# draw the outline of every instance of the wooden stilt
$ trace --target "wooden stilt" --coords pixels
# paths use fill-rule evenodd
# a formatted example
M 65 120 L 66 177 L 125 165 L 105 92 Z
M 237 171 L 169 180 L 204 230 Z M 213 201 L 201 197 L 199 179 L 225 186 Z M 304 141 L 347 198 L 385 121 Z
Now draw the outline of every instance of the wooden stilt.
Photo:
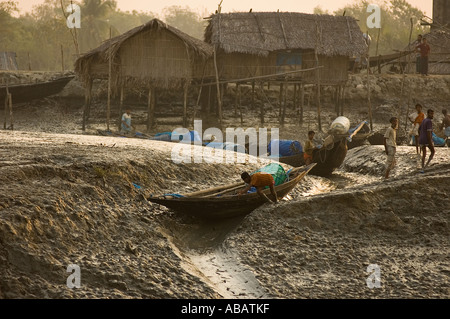
M 255 81 L 252 81 L 252 89 L 251 102 L 251 106 L 252 110 L 254 109 L 255 105 Z
M 119 113 L 118 130 L 122 129 L 121 128 L 121 120 L 123 111 L 124 93 L 124 84 L 122 84 L 120 90 L 119 107 Z
M 187 128 L 187 103 L 188 89 L 188 85 L 187 82 L 184 86 L 184 91 L 183 108 L 183 127 Z
M 206 114 L 209 115 L 211 111 L 211 92 L 212 88 L 210 85 L 208 88 L 208 100 Z
M 319 69 L 316 69 L 316 102 L 318 121 L 318 130 L 322 132 L 321 123 L 321 110 L 320 93 L 321 89 L 320 84 L 320 71 L 319 67 L 318 48 L 318 43 L 320 35 L 319 26 L 318 28 L 317 20 L 316 23 L 316 44 L 314 52 L 315 53 L 315 57 L 316 67 Z
M 302 125 L 303 121 L 304 105 L 304 98 L 305 94 L 304 89 L 304 83 L 300 84 L 300 122 Z
M 13 112 L 12 101 L 12 94 L 10 93 L 7 94 L 8 98 L 9 109 L 10 123 L 10 129 L 13 130 L 14 128 Z
M 238 100 L 238 95 L 239 83 L 236 83 L 235 93 L 235 97 L 234 112 L 234 116 L 237 117 Z
M 222 104 L 220 90 L 219 80 L 219 76 L 217 64 L 216 52 L 216 48 L 214 46 L 213 54 L 214 60 L 215 74 L 216 78 L 216 82 L 217 94 L 216 92 L 217 97 L 218 109 L 218 114 L 220 126 L 222 123 Z
M 260 119 L 261 125 L 264 125 L 264 103 L 260 103 Z M 261 90 L 264 90 L 263 84 L 261 82 L 260 86 Z
M 242 111 L 241 94 L 241 87 L 239 86 L 237 87 L 238 93 L 238 103 L 240 115 L 241 125 L 243 125 L 243 116 Z
M 282 106 L 283 89 L 283 83 L 280 83 L 279 88 L 279 116 L 278 114 L 279 119 L 281 118 Z
M 281 121 L 281 125 L 284 125 L 285 121 L 285 117 L 287 104 L 287 91 L 288 85 L 286 82 L 283 87 L 283 101 L 282 106 Z
M 150 131 L 153 126 L 154 122 L 154 109 L 153 96 L 154 90 L 152 86 L 150 85 L 148 89 L 148 98 L 147 105 L 148 109 L 147 114 L 147 132 L 151 132 Z
M 62 44 L 60 45 L 61 49 L 61 60 L 62 72 L 64 72 L 64 55 L 63 46 Z
M 5 99 L 4 116 L 4 128 L 6 131 L 7 125 L 7 113 L 9 100 L 8 95 L 9 95 L 8 80 L 6 82 L 6 94 Z
M 293 110 L 296 110 L 297 112 L 297 116 L 299 112 L 299 111 L 297 107 L 297 85 L 295 82 L 293 88 L 294 89 L 293 92 Z
M 82 130 L 85 131 L 86 127 L 89 117 L 91 100 L 92 88 L 93 83 L 92 79 L 89 79 L 86 85 L 85 92 L 85 101 L 83 109 L 83 113 Z

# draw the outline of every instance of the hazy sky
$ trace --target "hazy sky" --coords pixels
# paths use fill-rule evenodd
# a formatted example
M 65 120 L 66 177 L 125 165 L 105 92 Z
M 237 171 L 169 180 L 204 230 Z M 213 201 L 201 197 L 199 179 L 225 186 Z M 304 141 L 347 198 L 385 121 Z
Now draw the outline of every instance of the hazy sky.
M 357 0 L 270 0 L 223 0 L 222 7 L 222 12 L 243 11 L 247 11 L 251 8 L 255 11 L 277 11 L 275 10 L 310 13 L 313 12 L 314 7 L 319 6 L 332 12 L 348 4 L 354 3 Z M 118 8 L 124 11 L 130 11 L 134 10 L 141 11 L 149 11 L 160 14 L 163 8 L 174 5 L 183 6 L 188 6 L 194 11 L 203 13 L 206 10 L 208 14 L 212 13 L 216 10 L 220 0 L 166 0 L 162 1 L 142 0 L 117 0 Z M 432 17 L 432 0 L 408 0 L 406 1 L 425 12 L 427 16 Z M 45 0 L 18 0 L 19 4 L 19 8 L 23 11 L 29 11 L 34 5 L 43 3 Z M 374 3 L 380 2 L 375 0 Z

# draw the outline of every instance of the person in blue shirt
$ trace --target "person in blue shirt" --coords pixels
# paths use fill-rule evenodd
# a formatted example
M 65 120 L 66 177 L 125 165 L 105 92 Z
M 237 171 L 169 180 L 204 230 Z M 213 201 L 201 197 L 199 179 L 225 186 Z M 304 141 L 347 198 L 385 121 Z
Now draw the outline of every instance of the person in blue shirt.
M 422 168 L 421 172 L 424 172 L 424 168 L 428 166 L 434 155 L 435 151 L 432 136 L 433 129 L 432 124 L 432 120 L 434 116 L 434 112 L 432 109 L 428 109 L 427 113 L 427 117 L 422 122 L 419 128 L 419 143 L 422 149 Z M 426 152 L 427 146 L 430 150 L 430 155 L 426 164 L 425 165 Z
M 127 109 L 125 113 L 122 115 L 121 122 L 121 132 L 127 134 L 129 134 L 130 133 L 132 129 L 131 118 L 131 110 L 129 109 Z

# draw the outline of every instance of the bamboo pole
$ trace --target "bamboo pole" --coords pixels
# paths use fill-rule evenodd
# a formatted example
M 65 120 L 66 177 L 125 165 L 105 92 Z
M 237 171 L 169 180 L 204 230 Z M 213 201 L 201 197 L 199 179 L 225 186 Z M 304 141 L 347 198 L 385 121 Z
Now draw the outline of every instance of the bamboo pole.
M 6 131 L 7 119 L 7 115 L 8 103 L 9 85 L 9 80 L 7 77 L 6 84 L 6 92 L 5 99 L 4 116 L 4 128 Z
M 13 130 L 14 128 L 13 113 L 12 98 L 12 94 L 10 93 L 7 94 L 8 98 L 9 107 L 10 123 L 10 129 Z
M 234 112 L 234 116 L 237 117 L 238 100 L 238 95 L 239 83 L 236 83 L 235 92 L 235 97 Z
M 295 73 L 299 73 L 308 72 L 323 68 L 323 66 L 318 66 L 311 68 L 298 70 L 285 72 L 260 76 L 256 76 L 247 78 L 236 79 L 223 81 L 220 81 L 219 84 L 233 83 L 240 82 L 245 82 L 253 80 L 258 80 L 276 78 L 281 76 L 295 74 Z M 216 85 L 216 82 L 209 82 L 211 83 L 207 83 L 201 84 L 204 86 L 211 86 Z M 270 87 L 267 88 L 270 89 Z M 197 86 L 199 85 L 194 85 Z
M 239 108 L 240 116 L 241 125 L 243 125 L 243 118 L 242 109 L 241 92 L 241 88 L 242 87 L 238 86 L 238 99 L 239 103 L 238 104 Z
M 147 110 L 147 131 L 148 133 L 151 129 L 154 123 L 154 105 L 153 100 L 154 102 L 154 89 L 150 83 L 148 90 Z
M 60 45 L 61 49 L 61 60 L 62 72 L 66 71 L 64 69 L 64 55 L 63 46 L 62 44 Z
M 282 108 L 283 93 L 284 85 L 282 82 L 280 82 L 279 87 L 279 112 L 278 117 L 280 122 L 281 122 Z
M 281 117 L 281 125 L 284 125 L 285 121 L 286 108 L 287 100 L 287 91 L 288 85 L 286 84 L 284 85 L 283 98 L 283 107 Z
M 369 52 L 370 46 L 370 41 L 367 41 L 368 45 L 367 52 L 367 96 L 368 110 L 369 116 L 370 126 L 371 132 L 373 129 L 373 121 L 372 114 L 370 86 L 370 50 Z M 369 39 L 369 32 L 367 29 L 367 39 Z
M 297 116 L 299 112 L 297 105 L 298 107 L 297 102 L 297 85 L 298 84 L 294 83 L 293 100 L 293 110 L 297 111 Z
M 408 93 L 409 91 L 408 97 L 408 101 L 405 116 L 405 131 L 407 131 L 408 119 L 409 108 L 410 104 L 410 100 L 411 96 L 410 95 L 411 86 L 409 83 L 408 88 Z M 413 20 L 414 19 L 410 18 L 410 29 L 408 46 L 408 50 L 410 50 L 410 46 L 412 33 L 413 25 Z M 410 62 L 410 55 L 409 53 L 407 60 L 407 66 L 405 72 L 409 72 Z M 403 82 L 404 82 L 406 74 L 404 72 L 403 77 Z M 403 83 L 402 85 L 402 92 L 403 90 Z
M 255 81 L 252 81 L 252 88 L 251 103 L 251 107 L 253 111 L 255 104 L 254 106 L 255 96 Z
M 320 70 L 319 67 L 316 71 L 316 92 L 317 90 L 316 99 L 317 108 L 318 122 L 318 130 L 322 132 L 321 123 L 321 115 L 320 94 Z M 315 53 L 315 57 L 316 67 L 320 66 L 319 65 L 318 52 L 319 31 L 319 28 L 316 20 L 316 38 Z
M 303 122 L 304 104 L 304 92 L 305 94 L 304 89 L 304 83 L 300 84 L 300 124 L 304 123 Z
M 119 107 L 119 121 L 118 130 L 122 129 L 121 128 L 121 120 L 123 111 L 124 93 L 124 83 L 122 83 L 120 89 Z
M 260 119 L 261 125 L 264 125 L 264 103 L 260 103 Z M 262 83 L 260 83 L 260 88 L 263 95 L 264 92 L 264 88 Z
M 28 51 L 27 55 L 28 59 L 28 70 L 31 71 L 31 61 L 30 54 Z
M 184 86 L 183 106 L 183 127 L 187 128 L 187 102 L 188 90 L 188 86 L 187 82 Z
M 217 98 L 218 108 L 218 112 L 219 122 L 221 126 L 222 124 L 222 107 L 221 98 L 219 81 L 219 77 L 217 65 L 216 50 L 215 46 L 213 51 L 214 55 L 214 63 L 215 71 L 216 83 L 216 87 L 217 93 L 216 91 Z
M 376 50 L 375 55 L 377 58 L 377 63 L 378 71 L 379 75 L 381 73 L 380 62 L 380 56 L 378 55 L 378 51 L 379 39 L 381 31 L 381 28 L 378 28 L 378 31 L 376 45 Z
M 112 60 L 111 50 L 111 46 L 109 49 L 108 68 L 108 88 L 107 107 L 107 128 L 108 132 L 110 129 L 110 112 L 111 94 L 111 77 L 112 67 L 112 63 L 111 58 Z M 111 25 L 109 28 L 109 34 L 110 46 L 111 44 Z

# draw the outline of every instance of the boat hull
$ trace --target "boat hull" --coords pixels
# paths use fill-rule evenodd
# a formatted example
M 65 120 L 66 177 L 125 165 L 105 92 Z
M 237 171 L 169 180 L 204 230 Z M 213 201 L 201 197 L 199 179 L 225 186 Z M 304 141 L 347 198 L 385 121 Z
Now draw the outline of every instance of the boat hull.
M 12 96 L 13 103 L 20 103 L 42 98 L 56 94 L 60 92 L 75 76 L 67 76 L 55 80 L 37 83 L 21 84 L 10 85 L 8 88 L 9 92 Z M 6 97 L 7 90 L 5 86 L 1 86 L 0 89 L 0 101 L 5 101 Z
M 189 197 L 189 193 L 185 197 L 177 198 L 149 197 L 148 201 L 162 205 L 178 213 L 206 219 L 217 219 L 230 218 L 249 214 L 255 209 L 267 202 L 256 193 L 252 193 L 239 196 L 233 195 L 203 198 L 204 197 Z M 284 197 L 305 177 L 315 164 L 312 164 L 299 171 L 297 176 L 286 182 L 275 187 L 279 200 Z M 273 200 L 270 190 L 266 188 L 263 192 L 269 199 Z M 232 188 L 241 185 L 243 189 L 246 186 L 242 183 L 236 183 Z

